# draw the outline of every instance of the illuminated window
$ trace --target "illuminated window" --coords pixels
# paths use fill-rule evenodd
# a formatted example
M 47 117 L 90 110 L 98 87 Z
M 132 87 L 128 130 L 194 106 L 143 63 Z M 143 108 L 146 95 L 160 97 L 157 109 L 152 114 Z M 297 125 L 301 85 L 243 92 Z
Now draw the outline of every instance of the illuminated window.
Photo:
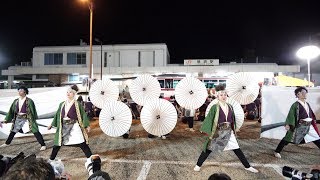
M 80 81 L 79 75 L 68 75 L 68 80 L 69 82 Z

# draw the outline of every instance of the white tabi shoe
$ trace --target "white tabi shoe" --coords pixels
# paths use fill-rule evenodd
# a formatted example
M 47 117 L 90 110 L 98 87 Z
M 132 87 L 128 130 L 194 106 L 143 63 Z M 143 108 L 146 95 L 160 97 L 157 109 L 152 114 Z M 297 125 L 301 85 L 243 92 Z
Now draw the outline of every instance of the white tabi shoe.
M 256 169 L 252 167 L 248 167 L 250 168 L 246 168 L 244 169 L 253 173 L 257 173 L 260 172 Z
M 189 131 L 194 132 L 196 131 L 192 128 L 191 127 Z
M 201 168 L 201 167 L 197 165 L 194 167 L 194 171 L 199 172 Z
M 0 147 L 1 148 L 2 147 L 6 147 L 10 145 L 7 144 L 2 144 Z
M 42 151 L 46 150 L 46 146 L 41 146 L 40 151 Z
M 281 157 L 280 153 L 274 152 L 274 156 L 280 159 Z

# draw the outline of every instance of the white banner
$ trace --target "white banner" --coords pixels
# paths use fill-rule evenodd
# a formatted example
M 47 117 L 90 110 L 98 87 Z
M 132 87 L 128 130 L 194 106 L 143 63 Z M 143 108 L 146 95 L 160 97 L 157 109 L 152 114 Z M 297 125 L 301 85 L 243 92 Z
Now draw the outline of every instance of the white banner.
M 218 66 L 219 64 L 219 59 L 185 59 L 184 61 L 184 65 L 197 66 Z
M 60 102 L 64 101 L 66 98 L 67 87 L 54 87 L 52 88 L 29 88 L 29 93 L 28 98 L 29 97 L 34 101 L 39 119 L 38 118 L 37 122 L 39 126 L 39 131 L 43 134 L 47 134 L 54 133 L 56 129 L 47 130 L 47 126 L 51 124 L 53 117 L 57 110 Z M 9 109 L 14 99 L 18 98 L 18 93 L 17 89 L 0 89 L 0 121 L 4 121 L 5 116 Z M 6 139 L 9 134 L 11 129 L 12 123 L 3 124 L 3 128 L 0 128 L 0 139 Z M 34 134 L 27 134 L 17 133 L 15 137 L 28 136 Z
M 281 139 L 285 136 L 286 132 L 285 127 L 284 128 L 286 118 L 291 106 L 297 99 L 295 96 L 294 91 L 297 87 L 290 87 L 268 86 L 263 86 L 261 94 L 262 94 L 262 109 L 261 115 L 262 119 L 261 124 L 261 137 L 269 138 L 274 139 Z M 320 88 L 308 88 L 307 100 L 315 114 L 318 120 L 320 117 Z

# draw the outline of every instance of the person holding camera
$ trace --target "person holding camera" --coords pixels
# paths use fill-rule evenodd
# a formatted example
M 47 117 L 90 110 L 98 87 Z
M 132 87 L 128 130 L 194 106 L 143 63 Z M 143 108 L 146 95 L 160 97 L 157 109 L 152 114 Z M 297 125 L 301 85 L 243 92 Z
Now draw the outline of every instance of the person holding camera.
M 0 147 L 4 147 L 9 146 L 17 132 L 26 133 L 28 132 L 23 132 L 22 128 L 27 121 L 29 124 L 29 128 L 34 135 L 41 146 L 40 151 L 46 150 L 46 145 L 43 138 L 42 134 L 39 132 L 38 125 L 36 121 L 38 117 L 35 105 L 32 99 L 26 96 L 29 92 L 27 88 L 21 85 L 18 89 L 19 98 L 15 99 L 12 104 L 5 118 L 5 123 L 9 123 L 12 122 L 12 125 L 10 133 L 5 143 L 0 146 Z M 0 123 L 0 127 L 2 127 L 1 121 Z
M 298 99 L 295 103 L 293 103 L 287 116 L 285 123 L 285 128 L 287 132 L 284 138 L 280 142 L 277 147 L 274 153 L 274 157 L 281 158 L 280 153 L 284 147 L 290 143 L 296 144 L 300 144 L 312 142 L 320 149 L 320 140 L 319 131 L 316 125 L 316 118 L 314 113 L 309 104 L 306 100 L 308 91 L 305 87 L 299 87 L 294 91 L 295 95 Z
M 236 155 L 244 166 L 246 170 L 255 173 L 259 171 L 252 167 L 247 160 L 242 151 L 239 147 L 237 140 L 235 136 L 236 124 L 234 112 L 232 106 L 226 102 L 227 98 L 227 93 L 223 85 L 218 85 L 216 88 L 217 97 L 218 99 L 218 103 L 212 106 L 201 127 L 200 131 L 205 133 L 208 135 L 204 144 L 203 150 L 200 155 L 197 162 L 196 166 L 194 167 L 194 171 L 200 171 L 201 166 L 210 154 L 212 152 L 219 152 L 229 150 L 233 150 Z
M 61 102 L 57 111 L 51 124 L 48 128 L 50 130 L 53 126 L 57 128 L 54 139 L 54 145 L 50 157 L 50 161 L 52 161 L 56 158 L 57 154 L 60 149 L 62 145 L 72 145 L 80 147 L 84 153 L 87 158 L 87 162 L 92 162 L 91 158 L 92 152 L 88 145 L 88 136 L 86 130 L 89 132 L 90 130 L 90 126 L 88 117 L 83 107 L 79 102 L 75 100 L 75 95 L 78 90 L 78 86 L 74 85 L 67 90 L 67 101 Z

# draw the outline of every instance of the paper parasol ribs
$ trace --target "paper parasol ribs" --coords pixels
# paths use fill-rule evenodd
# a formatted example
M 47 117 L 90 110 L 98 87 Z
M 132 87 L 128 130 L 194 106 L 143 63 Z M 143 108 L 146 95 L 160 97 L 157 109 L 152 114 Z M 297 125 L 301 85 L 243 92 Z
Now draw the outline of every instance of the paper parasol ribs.
M 242 105 L 246 105 L 252 103 L 257 97 L 259 93 L 259 87 L 258 82 L 254 76 L 249 73 L 239 72 L 241 73 L 237 73 L 230 76 L 229 77 L 226 83 L 226 87 L 228 95 L 232 98 L 239 102 Z
M 131 84 L 130 86 L 129 84 L 129 91 L 133 101 L 140 105 L 144 105 L 146 101 L 159 98 L 161 92 L 161 88 L 159 83 L 157 79 L 149 75 L 142 75 L 133 80 Z
M 119 95 L 119 91 L 118 88 L 114 82 L 108 79 L 104 79 L 102 80 L 98 80 L 92 84 L 92 86 L 89 92 L 89 96 L 92 103 L 96 106 L 101 109 L 106 101 L 111 100 L 117 100 Z
M 179 105 L 187 109 L 196 109 L 203 105 L 208 95 L 204 83 L 197 79 L 192 77 L 187 77 L 180 80 L 175 89 L 175 98 Z
M 153 99 L 155 100 L 147 101 L 142 109 L 141 114 L 141 123 L 144 129 L 149 133 L 157 136 L 161 136 L 167 134 L 173 130 L 177 122 L 177 113 L 175 108 L 169 101 L 162 99 Z
M 132 123 L 132 116 L 131 111 L 127 105 L 121 102 L 117 101 L 107 101 L 104 105 L 100 113 L 99 118 L 99 124 L 102 131 L 106 134 L 113 137 L 117 137 L 122 135 L 126 133 L 130 128 Z

